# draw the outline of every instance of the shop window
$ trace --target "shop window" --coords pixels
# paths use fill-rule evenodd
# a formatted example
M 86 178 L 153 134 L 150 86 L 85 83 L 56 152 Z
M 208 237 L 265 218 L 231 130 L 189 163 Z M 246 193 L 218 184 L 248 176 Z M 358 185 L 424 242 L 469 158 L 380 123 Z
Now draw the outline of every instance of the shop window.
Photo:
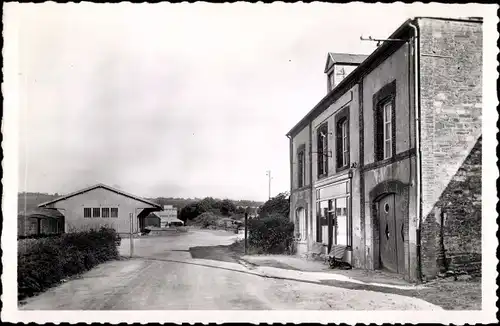
M 344 197 L 320 201 L 317 204 L 317 237 L 316 241 L 328 245 L 329 237 L 329 224 L 330 222 L 332 231 L 331 238 L 332 244 L 350 246 L 352 245 L 352 222 L 348 207 L 349 207 L 349 196 Z

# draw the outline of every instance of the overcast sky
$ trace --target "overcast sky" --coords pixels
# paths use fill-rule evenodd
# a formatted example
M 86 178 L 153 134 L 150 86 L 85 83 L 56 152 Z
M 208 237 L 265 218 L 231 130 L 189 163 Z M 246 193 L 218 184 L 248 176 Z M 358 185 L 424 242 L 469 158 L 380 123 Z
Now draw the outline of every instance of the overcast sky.
M 66 193 L 100 182 L 119 187 L 140 196 L 206 197 L 265 200 L 268 194 L 266 170 L 272 170 L 272 195 L 289 190 L 289 143 L 285 135 L 326 93 L 326 78 L 323 72 L 327 51 L 368 54 L 374 50 L 376 44 L 360 40 L 360 35 L 385 38 L 407 19 L 417 15 L 454 17 L 481 16 L 481 8 L 437 5 L 301 4 L 185 4 L 131 5 L 47 4 L 8 4 L 3 23 L 17 25 L 19 49 L 20 132 L 19 137 L 19 191 L 33 191 Z M 6 43 L 16 34 L 4 35 Z

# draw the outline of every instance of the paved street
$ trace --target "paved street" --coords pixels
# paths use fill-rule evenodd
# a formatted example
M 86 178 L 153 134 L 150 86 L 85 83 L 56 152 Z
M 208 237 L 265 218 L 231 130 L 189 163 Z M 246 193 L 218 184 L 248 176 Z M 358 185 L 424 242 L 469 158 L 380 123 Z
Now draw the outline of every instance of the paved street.
M 203 246 L 226 245 L 232 243 L 237 235 L 221 231 L 209 231 L 191 230 L 191 232 L 169 237 L 151 237 L 135 239 L 135 258 L 105 263 L 78 278 L 73 279 L 38 296 L 27 299 L 25 304 L 19 309 L 58 310 L 163 310 L 167 309 L 182 310 L 188 309 L 249 310 L 325 309 L 330 310 L 402 310 L 406 309 L 425 310 L 441 309 L 422 300 L 399 295 L 377 292 L 347 289 L 311 283 L 258 276 L 246 267 L 236 262 L 191 258 L 189 247 Z M 120 251 L 126 256 L 129 252 L 129 239 L 123 239 Z

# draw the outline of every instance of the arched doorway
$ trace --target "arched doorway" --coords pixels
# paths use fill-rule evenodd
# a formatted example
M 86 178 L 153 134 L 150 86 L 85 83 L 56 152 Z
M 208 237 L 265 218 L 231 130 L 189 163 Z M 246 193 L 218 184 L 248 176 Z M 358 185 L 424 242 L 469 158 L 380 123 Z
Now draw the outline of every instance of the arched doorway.
M 373 268 L 377 269 L 382 268 L 400 274 L 406 274 L 408 266 L 409 242 L 409 193 L 410 185 L 397 180 L 392 179 L 383 181 L 376 185 L 369 193 L 371 208 L 370 220 L 372 228 Z
M 393 193 L 391 193 L 379 198 L 376 204 L 376 209 L 378 224 L 379 251 L 380 267 L 396 273 L 405 273 L 405 258 L 404 243 L 405 239 L 404 218 L 399 199 L 400 196 Z

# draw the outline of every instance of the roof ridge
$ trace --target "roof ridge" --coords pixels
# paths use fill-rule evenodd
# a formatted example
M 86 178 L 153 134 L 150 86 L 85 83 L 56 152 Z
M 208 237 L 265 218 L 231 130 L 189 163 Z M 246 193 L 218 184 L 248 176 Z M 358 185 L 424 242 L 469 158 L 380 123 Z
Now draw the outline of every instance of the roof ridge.
M 47 205 L 69 198 L 101 187 L 111 191 L 122 195 L 148 204 L 163 209 L 160 205 L 139 196 L 134 195 L 126 192 L 122 190 L 112 187 L 103 183 L 98 183 L 96 184 L 70 193 L 40 204 L 36 207 L 43 208 Z

